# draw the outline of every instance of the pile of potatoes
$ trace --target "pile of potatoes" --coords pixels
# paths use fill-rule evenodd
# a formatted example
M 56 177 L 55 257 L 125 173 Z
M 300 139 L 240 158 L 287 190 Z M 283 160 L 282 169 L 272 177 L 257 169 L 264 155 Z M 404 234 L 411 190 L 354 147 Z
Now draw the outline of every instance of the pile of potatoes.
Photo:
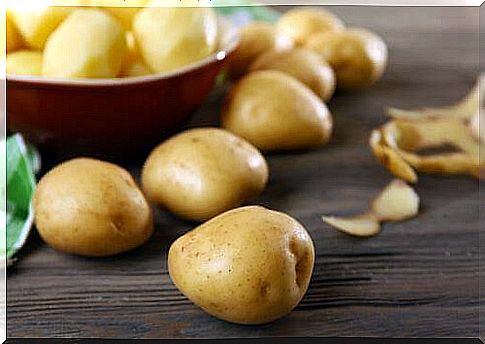
M 111 4 L 125 6 L 123 2 L 112 0 L 77 0 L 80 6 L 64 7 L 47 6 L 36 8 L 8 8 L 6 19 L 6 70 L 8 74 L 43 76 L 57 78 L 102 78 L 131 77 L 171 71 L 200 60 L 214 53 L 218 47 L 218 25 L 216 13 L 211 8 L 172 8 L 142 7 L 151 5 L 148 0 L 133 0 L 127 5 L 136 7 L 110 7 Z
M 331 13 L 320 8 L 304 7 L 289 11 L 281 17 L 275 25 L 255 21 L 241 28 L 239 49 L 230 57 L 226 75 L 236 83 L 225 100 L 221 118 L 222 127 L 244 138 L 263 151 L 275 151 L 312 148 L 327 144 L 332 133 L 332 117 L 325 103 L 329 101 L 337 88 L 346 90 L 367 87 L 374 83 L 383 75 L 387 62 L 387 47 L 383 40 L 375 34 L 367 30 L 346 28 L 342 21 Z
M 264 191 L 269 179 L 269 167 L 261 151 L 306 149 L 320 146 L 329 142 L 332 132 L 332 117 L 325 103 L 331 98 L 336 87 L 348 88 L 361 87 L 375 82 L 383 72 L 387 51 L 381 39 L 371 33 L 360 30 L 347 30 L 339 19 L 324 10 L 296 9 L 285 14 L 275 26 L 261 23 L 250 24 L 241 31 L 241 47 L 230 61 L 227 73 L 235 82 L 225 99 L 221 114 L 222 129 L 212 127 L 189 129 L 167 139 L 152 150 L 142 167 L 140 188 L 125 169 L 113 164 L 92 159 L 80 158 L 64 162 L 47 173 L 39 182 L 34 197 L 35 224 L 42 238 L 52 247 L 68 253 L 89 256 L 107 256 L 131 250 L 147 241 L 153 232 L 153 215 L 150 202 L 186 220 L 204 223 L 179 238 L 171 245 L 168 255 L 168 267 L 172 280 L 182 293 L 208 313 L 227 321 L 244 324 L 260 324 L 270 322 L 286 315 L 300 302 L 307 290 L 312 274 L 315 256 L 314 246 L 310 235 L 298 221 L 283 213 L 257 206 L 245 206 Z M 169 70 L 179 63 L 189 63 L 185 58 L 168 58 L 182 46 L 164 44 L 160 31 L 151 32 L 149 23 L 156 21 L 175 26 L 174 18 L 178 12 L 159 12 L 141 10 L 134 15 L 133 34 L 145 61 L 160 70 Z M 106 34 L 122 31 L 122 24 L 108 25 L 117 21 L 105 12 L 98 10 L 75 10 L 47 40 L 43 65 L 45 70 L 49 46 L 59 37 L 68 36 L 62 28 L 83 21 L 83 15 L 98 18 L 88 30 L 106 30 Z M 208 33 L 200 32 L 196 39 L 200 44 L 186 51 L 186 57 L 200 57 L 211 52 L 213 40 Z M 205 12 L 186 12 L 191 27 L 178 27 L 181 31 L 210 26 L 210 13 Z M 110 59 L 104 59 L 100 66 L 84 69 L 107 73 L 113 65 Z M 163 26 L 168 38 L 179 35 Z M 108 34 L 99 39 L 108 48 Z M 67 59 L 60 59 L 59 65 L 68 64 Z M 154 36 L 156 43 L 147 44 Z

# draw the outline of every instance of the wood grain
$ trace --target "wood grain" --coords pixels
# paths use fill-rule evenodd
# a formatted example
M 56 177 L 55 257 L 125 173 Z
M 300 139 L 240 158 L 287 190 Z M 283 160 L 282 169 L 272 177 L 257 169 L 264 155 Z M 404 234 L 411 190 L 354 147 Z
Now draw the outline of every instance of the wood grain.
M 254 203 L 287 212 L 302 222 L 314 238 L 317 255 L 315 269 L 308 293 L 298 308 L 285 318 L 265 326 L 237 326 L 209 317 L 183 297 L 170 281 L 166 267 L 166 254 L 171 241 L 195 226 L 160 210 L 156 210 L 156 233 L 145 246 L 127 254 L 105 259 L 88 259 L 60 254 L 43 244 L 36 234 L 32 236 L 20 262 L 8 275 L 7 296 L 7 332 L 9 337 L 204 338 L 289 336 L 363 336 L 478 337 L 479 291 L 479 247 L 480 215 L 484 204 L 479 202 L 478 181 L 464 177 L 444 178 L 422 175 L 416 188 L 422 200 L 422 210 L 419 217 L 406 222 L 386 225 L 379 237 L 363 240 L 349 237 L 334 230 L 320 221 L 320 214 L 344 215 L 356 213 L 366 208 L 367 203 L 392 177 L 377 164 L 366 145 L 370 129 L 384 122 L 383 107 L 388 105 L 404 107 L 447 104 L 462 97 L 473 84 L 478 71 L 478 8 L 337 7 L 332 9 L 351 26 L 365 26 L 381 34 L 389 44 L 391 64 L 383 80 L 374 87 L 360 92 L 339 93 L 329 104 L 336 122 L 335 136 L 329 145 L 318 150 L 268 155 L 271 174 L 269 187 Z M 187 126 L 216 125 L 223 90 L 217 90 Z M 127 166 L 138 176 L 138 168 Z

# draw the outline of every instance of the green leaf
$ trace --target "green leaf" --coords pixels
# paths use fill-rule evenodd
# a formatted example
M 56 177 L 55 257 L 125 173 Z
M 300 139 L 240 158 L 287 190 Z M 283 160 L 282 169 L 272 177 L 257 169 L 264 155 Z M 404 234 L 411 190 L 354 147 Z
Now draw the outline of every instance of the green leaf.
M 40 161 L 35 149 L 27 147 L 21 135 L 16 134 L 9 137 L 6 142 L 1 142 L 7 149 L 2 149 L 2 153 L 6 155 L 6 166 L 6 190 L 1 190 L 4 196 L 6 191 L 7 204 L 6 205 L 6 217 L 4 213 L 3 215 L 6 221 L 6 246 L 2 244 L 2 254 L 8 259 L 12 258 L 24 244 L 32 226 L 33 221 L 32 198 L 36 185 L 35 180 L 35 173 L 32 165 L 35 164 L 39 167 Z M 5 204 L 2 204 L 2 212 L 4 212 Z M 2 228 L 5 231 L 4 225 Z

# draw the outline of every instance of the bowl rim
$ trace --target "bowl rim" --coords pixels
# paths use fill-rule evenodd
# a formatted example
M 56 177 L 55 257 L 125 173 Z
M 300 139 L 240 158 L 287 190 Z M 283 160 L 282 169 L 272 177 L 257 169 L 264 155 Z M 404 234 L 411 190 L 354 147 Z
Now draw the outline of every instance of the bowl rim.
M 10 81 L 49 86 L 47 85 L 72 86 L 122 86 L 154 81 L 169 79 L 175 77 L 181 76 L 209 65 L 226 59 L 229 55 L 235 51 L 239 44 L 239 35 L 235 26 L 229 19 L 218 16 L 218 22 L 219 29 L 223 32 L 223 36 L 218 39 L 222 42 L 220 47 L 216 51 L 203 59 L 168 72 L 161 72 L 147 75 L 131 77 L 103 78 L 77 78 L 55 78 L 40 76 L 24 75 L 6 74 L 6 81 Z

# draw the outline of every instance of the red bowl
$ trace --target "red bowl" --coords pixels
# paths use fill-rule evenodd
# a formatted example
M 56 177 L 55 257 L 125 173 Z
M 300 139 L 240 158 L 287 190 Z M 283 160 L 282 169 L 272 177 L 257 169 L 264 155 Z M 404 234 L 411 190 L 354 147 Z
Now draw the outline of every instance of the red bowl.
M 7 75 L 7 126 L 9 131 L 22 133 L 31 142 L 45 149 L 76 154 L 89 153 L 98 153 L 118 156 L 148 148 L 160 142 L 167 133 L 173 131 L 186 121 L 189 117 L 203 102 L 214 86 L 217 77 L 227 59 L 235 50 L 238 44 L 237 34 L 232 25 L 225 21 L 220 21 L 220 49 L 214 54 L 205 59 L 172 72 L 139 77 L 112 79 L 56 79 L 28 76 Z

